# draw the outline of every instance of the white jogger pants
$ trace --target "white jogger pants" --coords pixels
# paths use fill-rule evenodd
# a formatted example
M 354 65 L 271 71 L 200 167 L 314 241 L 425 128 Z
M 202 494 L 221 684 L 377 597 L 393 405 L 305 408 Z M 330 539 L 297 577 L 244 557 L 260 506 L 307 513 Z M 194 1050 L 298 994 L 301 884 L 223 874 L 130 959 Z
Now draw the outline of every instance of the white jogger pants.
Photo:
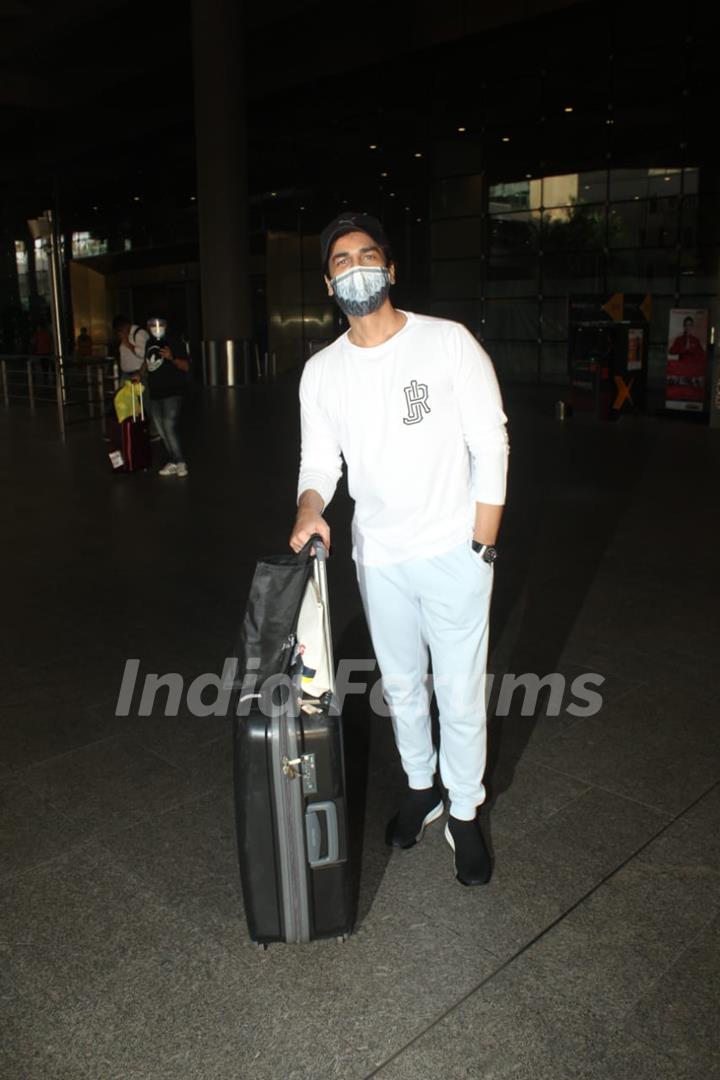
M 392 716 L 396 742 L 410 788 L 429 788 L 437 768 L 437 755 L 432 742 L 428 680 L 428 651 L 432 657 L 433 683 L 440 715 L 440 776 L 450 795 L 452 816 L 470 821 L 486 797 L 482 781 L 486 762 L 486 723 L 485 684 L 490 603 L 494 570 L 466 543 L 439 556 L 384 566 L 357 566 L 358 579 L 365 612 L 382 678 L 384 695 Z

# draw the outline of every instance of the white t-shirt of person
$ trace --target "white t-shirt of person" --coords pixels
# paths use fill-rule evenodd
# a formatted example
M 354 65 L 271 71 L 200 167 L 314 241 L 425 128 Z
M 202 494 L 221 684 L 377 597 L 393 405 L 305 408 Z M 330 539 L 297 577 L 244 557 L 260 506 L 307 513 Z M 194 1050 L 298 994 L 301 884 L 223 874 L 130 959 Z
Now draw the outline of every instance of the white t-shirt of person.
M 145 329 L 133 324 L 130 328 L 128 336 L 129 344 L 121 343 L 119 356 L 121 372 L 128 374 L 138 371 L 142 366 L 145 359 L 145 352 L 149 334 Z
M 471 539 L 477 502 L 498 505 L 505 503 L 508 445 L 505 416 L 495 372 L 489 356 L 463 325 L 442 319 L 405 312 L 406 324 L 386 342 L 374 347 L 355 347 L 346 333 L 307 361 L 301 381 L 302 450 L 298 494 L 313 488 L 329 505 L 346 460 L 350 495 L 354 499 L 353 554 L 362 565 L 384 565 L 437 556 Z

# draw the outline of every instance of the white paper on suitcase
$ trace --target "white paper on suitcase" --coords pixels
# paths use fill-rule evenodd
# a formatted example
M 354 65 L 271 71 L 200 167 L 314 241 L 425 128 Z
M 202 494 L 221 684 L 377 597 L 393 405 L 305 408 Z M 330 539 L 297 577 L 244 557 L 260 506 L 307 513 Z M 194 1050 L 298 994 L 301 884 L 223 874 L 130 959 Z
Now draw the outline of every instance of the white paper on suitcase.
M 312 698 L 319 698 L 331 688 L 331 678 L 325 645 L 324 622 L 324 608 L 315 579 L 311 578 L 308 583 L 301 606 L 297 629 L 297 641 L 303 664 L 302 677 L 302 691 Z

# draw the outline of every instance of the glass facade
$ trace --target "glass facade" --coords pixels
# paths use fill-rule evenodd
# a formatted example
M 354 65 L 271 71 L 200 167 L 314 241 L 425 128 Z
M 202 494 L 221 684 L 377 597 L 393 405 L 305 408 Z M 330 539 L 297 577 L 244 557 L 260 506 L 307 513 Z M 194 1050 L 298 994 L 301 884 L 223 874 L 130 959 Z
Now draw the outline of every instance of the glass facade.
M 79 259 L 91 257 L 107 253 L 108 249 L 108 240 L 100 238 L 87 231 L 77 231 L 72 233 L 72 259 Z
M 718 240 L 717 195 L 698 167 L 617 168 L 499 181 L 481 174 L 435 180 L 433 186 L 431 306 L 435 314 L 462 320 L 488 348 L 502 376 L 530 381 L 563 382 L 567 375 L 568 301 L 571 295 L 587 295 L 607 299 L 615 293 L 650 294 L 653 306 L 650 333 L 650 380 L 661 381 L 664 376 L 669 310 L 676 305 L 708 308 L 714 321 L 717 302 Z

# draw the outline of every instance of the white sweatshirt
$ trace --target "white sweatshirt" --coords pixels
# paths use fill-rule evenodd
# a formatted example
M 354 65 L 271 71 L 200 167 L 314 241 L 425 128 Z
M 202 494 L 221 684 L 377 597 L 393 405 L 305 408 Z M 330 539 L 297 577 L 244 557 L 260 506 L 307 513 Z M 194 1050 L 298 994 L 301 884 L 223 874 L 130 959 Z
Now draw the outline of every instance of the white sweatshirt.
M 356 505 L 353 523 L 353 556 L 363 565 L 389 564 L 438 555 L 470 539 L 474 524 L 476 502 L 503 505 L 505 498 L 508 446 L 501 397 L 491 360 L 467 329 L 458 323 L 407 312 L 405 325 L 384 344 L 367 348 L 353 345 L 345 334 L 307 361 L 300 384 L 302 447 L 298 494 L 314 488 L 329 505 L 342 470 L 342 454 L 348 467 L 348 487 Z

